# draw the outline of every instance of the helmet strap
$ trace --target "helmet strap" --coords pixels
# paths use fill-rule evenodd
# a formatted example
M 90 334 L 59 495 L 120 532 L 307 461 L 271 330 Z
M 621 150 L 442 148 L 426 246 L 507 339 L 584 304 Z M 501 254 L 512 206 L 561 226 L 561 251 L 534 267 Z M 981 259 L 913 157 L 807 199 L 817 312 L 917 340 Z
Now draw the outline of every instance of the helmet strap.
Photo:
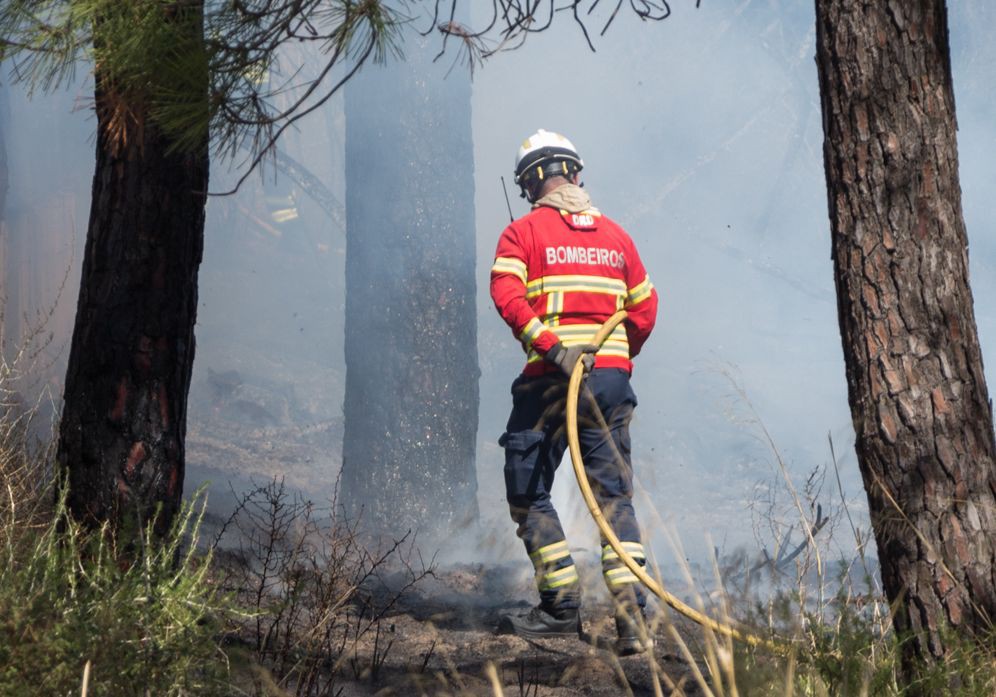
M 565 160 L 557 160 L 535 165 L 519 180 L 521 196 L 533 204 L 539 197 L 539 193 L 544 183 L 553 177 L 561 177 L 570 182 L 575 174 L 581 170 L 575 163 Z
M 539 198 L 538 194 L 543 184 L 543 180 L 538 178 L 530 178 L 522 181 L 520 185 L 521 193 L 521 197 L 526 199 L 528 202 L 533 203 Z

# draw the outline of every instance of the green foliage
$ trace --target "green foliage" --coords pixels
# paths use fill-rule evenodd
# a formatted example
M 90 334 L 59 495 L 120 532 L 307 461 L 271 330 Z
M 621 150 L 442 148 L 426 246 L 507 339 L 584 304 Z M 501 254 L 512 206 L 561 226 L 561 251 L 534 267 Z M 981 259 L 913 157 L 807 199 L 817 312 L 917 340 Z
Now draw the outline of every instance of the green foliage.
M 79 64 L 94 68 L 98 85 L 98 109 L 112 109 L 111 135 L 123 135 L 125 122 L 149 119 L 170 136 L 176 149 L 202 150 L 210 132 L 217 151 L 231 156 L 250 145 L 257 163 L 283 130 L 321 105 L 368 59 L 383 60 L 390 51 L 398 52 L 395 37 L 405 18 L 378 0 L 9 0 L 0 5 L 0 61 L 9 63 L 13 77 L 28 84 L 31 89 L 51 90 L 72 79 Z M 279 56 L 285 48 L 293 56 L 282 67 Z
M 88 533 L 71 519 L 62 500 L 47 525 L 4 537 L 4 564 L 0 571 L 0 695 L 55 695 L 79 693 L 86 661 L 91 662 L 90 695 L 109 695 L 145 693 L 159 695 L 228 694 L 226 661 L 215 640 L 225 608 L 208 575 L 210 560 L 194 552 L 204 506 L 186 505 L 169 534 L 160 540 L 147 528 L 133 562 L 115 543 L 107 529 Z
M 891 619 L 882 600 L 852 595 L 844 584 L 830 604 L 834 611 L 823 617 L 799 609 L 806 605 L 804 592 L 781 592 L 764 610 L 776 625 L 796 627 L 792 656 L 773 655 L 765 650 L 734 646 L 738 690 L 751 695 L 782 695 L 847 697 L 853 695 L 900 697 L 907 694 L 949 695 L 953 697 L 982 697 L 996 694 L 996 635 L 969 639 L 949 629 L 940 632 L 948 654 L 944 660 L 921 669 L 917 685 L 903 685 L 900 668 L 902 641 L 891 629 Z
M 954 695 L 958 697 L 990 697 L 996 693 L 996 630 L 990 629 L 988 635 L 972 639 L 945 626 L 940 632 L 943 644 L 948 652 L 944 660 L 930 666 L 920 673 L 920 694 Z

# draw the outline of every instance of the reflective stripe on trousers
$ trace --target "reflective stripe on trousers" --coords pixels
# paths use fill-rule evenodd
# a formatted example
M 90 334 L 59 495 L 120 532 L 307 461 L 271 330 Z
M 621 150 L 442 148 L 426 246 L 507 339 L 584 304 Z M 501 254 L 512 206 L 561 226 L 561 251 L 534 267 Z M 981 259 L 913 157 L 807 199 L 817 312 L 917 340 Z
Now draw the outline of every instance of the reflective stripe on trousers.
M 524 543 L 536 570 L 537 583 L 543 604 L 560 608 L 577 607 L 580 601 L 577 574 L 559 518 L 550 499 L 555 474 L 566 449 L 564 414 L 567 386 L 566 377 L 557 374 L 534 377 L 520 376 L 512 385 L 513 407 L 506 429 L 499 442 L 505 449 L 505 484 L 511 516 L 518 526 L 517 533 Z M 588 399 L 582 395 L 579 418 L 579 440 L 587 474 L 598 502 L 616 533 L 635 557 L 642 561 L 644 556 L 632 503 L 632 478 L 629 425 L 637 401 L 625 370 L 611 368 L 593 370 L 585 379 L 610 429 L 607 436 L 591 412 Z M 644 599 L 641 587 L 614 555 L 607 558 L 603 552 L 603 573 L 609 589 L 614 592 L 633 592 L 641 606 Z

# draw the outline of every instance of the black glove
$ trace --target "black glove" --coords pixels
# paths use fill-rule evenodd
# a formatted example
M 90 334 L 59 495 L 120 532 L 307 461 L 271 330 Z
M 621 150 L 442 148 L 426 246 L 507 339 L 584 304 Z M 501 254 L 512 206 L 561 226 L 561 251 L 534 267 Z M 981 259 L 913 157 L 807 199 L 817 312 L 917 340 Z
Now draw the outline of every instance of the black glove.
M 556 365 L 567 375 L 571 375 L 580 356 L 586 374 L 590 372 L 595 362 L 594 354 L 598 351 L 599 347 L 593 344 L 581 344 L 568 347 L 559 342 L 547 352 L 545 359 Z

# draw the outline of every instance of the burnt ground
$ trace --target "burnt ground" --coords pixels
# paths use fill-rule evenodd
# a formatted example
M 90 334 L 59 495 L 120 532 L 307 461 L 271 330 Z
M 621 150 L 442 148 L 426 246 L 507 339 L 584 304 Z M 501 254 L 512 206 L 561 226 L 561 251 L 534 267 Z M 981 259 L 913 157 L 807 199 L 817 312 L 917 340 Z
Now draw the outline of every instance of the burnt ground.
M 667 674 L 661 678 L 663 694 L 671 694 L 667 684 L 680 684 L 686 695 L 700 694 L 688 664 L 656 620 L 655 671 L 648 656 L 616 657 L 607 647 L 615 635 L 612 613 L 602 589 L 598 561 L 578 562 L 587 595 L 582 613 L 584 638 L 533 640 L 494 634 L 501 609 L 527 609 L 536 598 L 525 557 L 519 563 L 436 567 L 433 573 L 404 594 L 375 628 L 350 641 L 335 669 L 334 693 L 344 697 L 403 695 L 495 695 L 487 670 L 493 665 L 504 695 L 521 697 L 655 695 L 653 672 Z M 281 477 L 292 491 L 307 492 L 321 500 L 323 493 L 315 490 L 316 482 L 328 491 L 335 481 L 327 474 L 337 467 L 342 415 L 327 413 L 320 395 L 286 388 L 287 382 L 263 381 L 232 370 L 225 372 L 211 371 L 192 404 L 187 443 L 188 493 L 209 480 L 214 521 L 223 520 L 234 494 Z M 702 631 L 678 616 L 673 622 L 697 659 L 703 654 L 696 646 Z M 386 586 L 380 592 L 389 595 L 393 592 Z M 272 688 L 270 694 L 288 694 Z M 587 593 L 596 586 L 602 593 Z
M 486 672 L 491 663 L 505 695 L 544 697 L 632 695 L 655 695 L 649 656 L 616 657 L 608 647 L 616 635 L 609 605 L 591 605 L 583 608 L 583 638 L 532 640 L 493 633 L 501 609 L 528 608 L 526 601 L 515 602 L 506 595 L 508 568 L 475 566 L 440 570 L 402 600 L 397 609 L 385 621 L 381 637 L 367 636 L 359 645 L 360 664 L 365 668 L 357 675 L 348 671 L 343 697 L 379 695 L 496 695 Z M 668 674 L 662 681 L 663 694 L 670 694 L 666 680 L 681 684 L 686 695 L 700 694 L 688 666 L 661 626 L 657 626 L 653 657 L 658 670 Z M 678 623 L 680 633 L 691 640 L 700 635 L 698 628 Z M 376 670 L 372 669 L 375 638 L 384 657 Z
M 347 640 L 337 644 L 321 669 L 327 694 L 345 697 L 429 696 L 438 697 L 490 696 L 547 697 L 630 695 L 634 697 L 679 694 L 694 696 L 702 693 L 680 648 L 668 635 L 659 612 L 652 613 L 650 623 L 656 642 L 652 654 L 618 657 L 611 650 L 616 636 L 611 606 L 603 602 L 588 603 L 582 610 L 583 632 L 582 637 L 535 640 L 494 633 L 501 610 L 527 610 L 530 604 L 521 599 L 530 595 L 522 586 L 520 573 L 508 565 L 439 568 L 404 593 L 375 623 L 348 618 Z M 292 680 L 278 681 L 267 675 L 268 691 L 258 679 L 260 669 L 236 666 L 237 681 L 247 693 L 274 697 L 295 694 Z M 704 654 L 700 642 L 702 630 L 679 616 L 669 618 L 698 662 Z M 373 606 L 391 602 L 398 590 L 389 577 L 384 588 L 365 588 L 364 593 L 373 596 Z M 251 640 L 240 642 L 244 659 L 252 653 Z M 494 678 L 502 685 L 500 693 L 493 685 Z M 662 689 L 655 692 L 655 673 Z M 232 664 L 240 662 L 231 651 Z

